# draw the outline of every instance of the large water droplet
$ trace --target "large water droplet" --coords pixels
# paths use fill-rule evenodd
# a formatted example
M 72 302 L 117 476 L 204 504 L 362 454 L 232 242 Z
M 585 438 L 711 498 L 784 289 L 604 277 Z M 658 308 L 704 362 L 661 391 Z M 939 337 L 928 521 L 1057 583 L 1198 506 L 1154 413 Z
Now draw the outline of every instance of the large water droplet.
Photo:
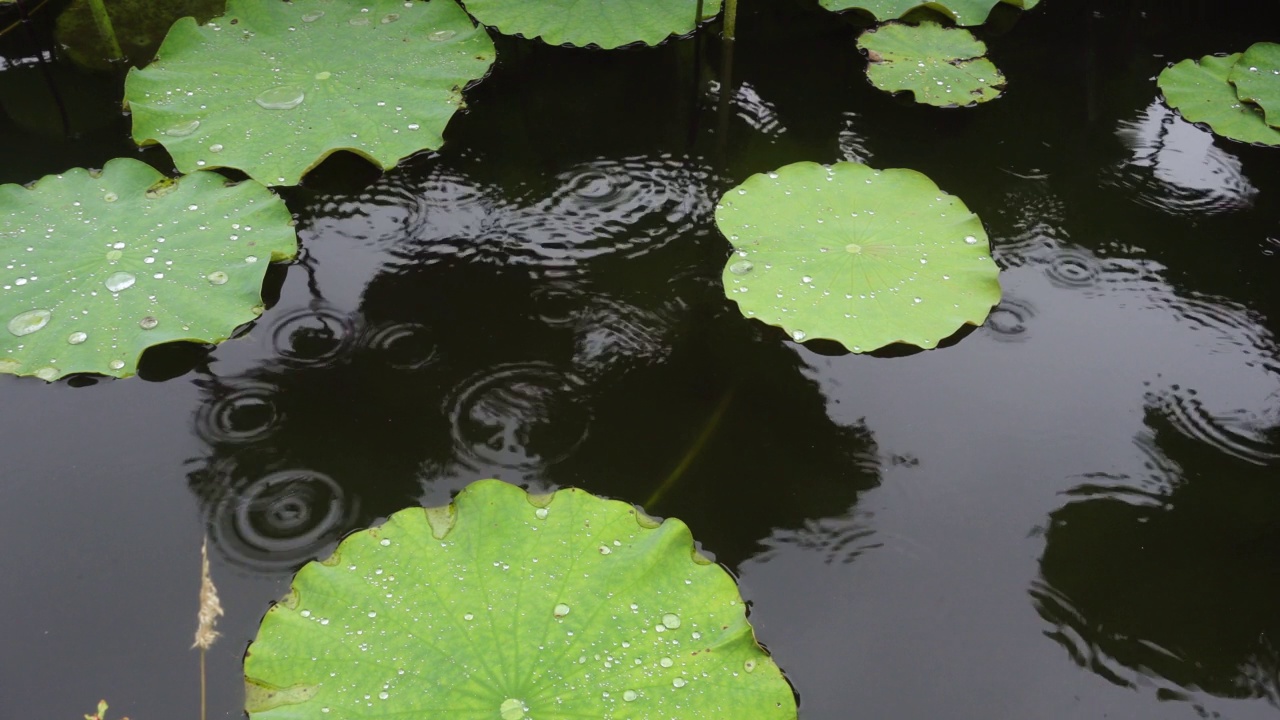
M 668 668 L 672 667 L 674 663 L 672 659 L 668 657 L 663 657 L 658 663 L 664 668 Z
M 805 339 L 807 335 L 804 331 L 800 330 L 793 330 L 791 335 L 795 341 L 801 341 Z
M 21 337 L 41 330 L 49 323 L 52 313 L 45 309 L 37 309 L 21 313 L 11 319 L 8 323 L 8 331 L 14 335 Z
M 663 616 L 662 620 L 662 624 L 671 629 L 679 628 L 681 624 L 680 618 L 674 614 L 668 613 Z
M 964 238 L 964 242 L 969 245 L 973 245 L 977 244 L 978 240 L 975 236 L 970 235 Z
M 568 605 L 562 603 L 556 605 L 553 610 L 554 617 L 559 618 L 566 616 L 570 613 L 571 609 Z
M 305 99 L 305 94 L 303 90 L 297 87 L 289 86 L 277 86 L 262 92 L 255 98 L 255 102 L 260 106 L 266 109 L 279 110 L 286 110 L 294 108 L 301 104 Z
M 133 286 L 136 281 L 136 277 L 130 273 L 124 272 L 117 272 L 108 277 L 104 283 L 107 289 L 112 292 L 120 292 Z
M 106 257 L 109 261 L 116 261 L 122 258 L 123 252 L 117 249 L 114 249 L 107 252 Z
M 154 317 L 148 316 L 139 321 L 139 325 L 142 329 L 147 330 L 153 329 L 158 326 L 158 320 Z
M 164 130 L 165 135 L 176 137 L 182 137 L 190 135 L 198 129 L 201 123 L 198 119 L 185 122 L 180 122 Z
M 68 336 L 67 341 L 69 344 L 76 345 L 84 343 L 87 339 L 87 333 L 78 331 L 72 333 Z
M 120 360 L 113 360 L 109 363 L 109 367 L 114 370 L 121 370 L 124 366 L 124 362 Z
M 441 30 L 429 34 L 427 37 L 428 41 L 440 42 L 448 40 L 452 38 L 456 35 L 456 31 L 450 30 Z
M 862 248 L 859 244 L 855 243 L 850 243 L 845 246 L 846 251 L 851 254 L 858 254 L 862 252 Z
M 321 18 L 325 13 L 322 11 L 316 10 L 318 11 L 309 12 L 301 16 L 302 22 L 307 23 L 313 22 Z
M 744 662 L 744 670 L 748 673 L 752 673 L 756 668 L 756 660 L 748 660 Z
M 525 717 L 526 707 L 522 700 L 511 698 L 502 702 L 499 709 L 502 720 L 523 720 Z
M 631 702 L 637 699 L 638 695 L 634 690 L 626 690 L 623 694 L 624 701 Z
M 34 371 L 34 376 L 47 382 L 52 382 L 57 376 L 57 369 L 50 367 L 44 367 Z
M 113 192 L 106 192 L 103 197 L 105 202 L 114 202 L 118 200 L 118 195 Z
M 229 279 L 228 275 L 222 271 L 215 271 L 207 275 L 207 280 L 214 285 L 221 285 L 227 283 Z
M 745 275 L 753 270 L 754 266 L 750 261 L 745 260 L 741 260 L 730 265 L 729 269 L 732 274 L 739 275 Z
M 535 516 L 539 519 L 545 519 L 549 516 L 549 512 L 547 508 L 537 508 L 535 511 Z
M 685 687 L 686 682 L 683 678 L 677 677 L 672 680 L 672 685 L 677 688 Z

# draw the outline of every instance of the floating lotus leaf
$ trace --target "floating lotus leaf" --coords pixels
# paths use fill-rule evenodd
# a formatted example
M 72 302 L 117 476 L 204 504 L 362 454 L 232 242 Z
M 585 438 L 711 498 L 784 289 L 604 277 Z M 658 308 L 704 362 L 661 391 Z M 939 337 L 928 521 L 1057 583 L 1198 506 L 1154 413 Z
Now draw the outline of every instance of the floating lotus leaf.
M 891 92 L 910 91 L 917 102 L 938 106 L 965 106 L 987 101 L 998 97 L 1005 82 L 1004 76 L 991 61 L 984 57 L 986 46 L 965 29 L 945 28 L 931 21 L 917 25 L 889 23 L 863 33 L 857 43 L 869 57 L 868 77 L 878 88 Z
M 756 642 L 734 581 L 722 568 L 697 555 L 688 527 L 676 519 L 656 524 L 630 506 L 572 489 L 537 498 L 501 481 L 489 480 L 471 484 L 448 507 L 398 511 L 383 525 L 348 537 L 328 560 L 308 564 L 297 573 L 290 594 L 268 612 L 246 658 L 247 709 L 253 720 L 348 718 L 449 718 L 453 720 L 731 718 L 738 720 L 795 720 L 794 694 L 776 666 Z
M 979 25 L 985 22 L 991 10 L 1002 1 L 1028 11 L 1037 5 L 1040 0 L 946 0 L 942 3 L 928 0 L 820 0 L 820 4 L 829 10 L 836 11 L 859 9 L 868 12 L 881 21 L 900 18 L 918 8 L 927 8 L 940 12 L 955 21 L 957 25 L 968 26 Z
M 1237 53 L 1226 57 L 1206 56 L 1197 61 L 1186 59 L 1162 71 L 1157 82 L 1168 105 L 1177 110 L 1187 121 L 1206 124 L 1217 134 L 1244 142 L 1272 145 L 1280 145 L 1280 131 L 1266 124 L 1261 110 L 1240 100 L 1228 79 L 1241 54 Z
M 1265 122 L 1273 128 L 1280 128 L 1280 44 L 1265 42 L 1260 42 L 1251 46 L 1236 63 L 1229 75 L 1229 80 L 1236 88 L 1238 97 L 1242 100 L 1256 104 L 1263 109 Z
M 746 315 L 785 329 L 797 340 L 824 338 L 836 341 L 854 352 L 867 352 L 898 342 L 931 348 L 965 324 L 981 324 L 1000 299 L 998 274 L 981 221 L 957 198 L 943 192 L 923 174 L 905 169 L 874 170 L 858 163 L 842 162 L 830 167 L 802 161 L 771 173 L 754 175 L 725 195 L 716 211 L 716 223 L 735 248 L 723 274 L 726 293 Z
M 41 179 L 30 189 L 17 185 L 0 185 L 0 322 L 0 372 L 35 376 L 50 381 L 74 373 L 97 373 L 119 377 L 134 375 L 139 357 L 146 348 L 174 341 L 217 343 L 261 313 L 261 285 L 269 262 L 294 257 L 298 245 L 289 212 L 282 201 L 255 181 L 229 185 L 219 174 L 202 172 L 171 180 L 136 159 L 115 159 L 107 163 L 99 177 L 81 168 Z
M 592 44 L 609 49 L 636 42 L 654 46 L 671 35 L 688 33 L 695 28 L 698 0 L 467 0 L 466 8 L 480 22 L 494 27 L 506 34 L 521 35 L 529 38 L 540 37 L 547 43 L 581 46 Z M 704 0 L 703 17 L 711 17 L 719 12 L 720 0 Z
M 129 73 L 125 97 L 133 112 L 133 137 L 140 143 L 163 143 L 182 172 L 214 167 L 234 167 L 267 184 L 296 185 L 302 175 L 336 150 L 351 150 L 387 169 L 416 151 L 441 147 L 444 127 L 461 104 L 463 86 L 484 75 L 495 58 L 492 42 L 452 0 L 421 2 L 382 0 L 352 3 L 341 0 L 229 0 L 226 15 L 200 27 L 191 17 L 176 22 L 159 50 L 157 62 Z

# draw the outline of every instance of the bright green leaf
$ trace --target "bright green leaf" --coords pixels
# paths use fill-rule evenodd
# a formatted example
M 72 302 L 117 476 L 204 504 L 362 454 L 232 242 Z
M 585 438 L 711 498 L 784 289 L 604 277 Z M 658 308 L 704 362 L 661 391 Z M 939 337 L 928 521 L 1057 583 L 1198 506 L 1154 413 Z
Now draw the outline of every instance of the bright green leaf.
M 916 25 L 889 23 L 863 33 L 857 43 L 869 57 L 868 77 L 875 86 L 889 92 L 910 91 L 917 102 L 938 106 L 966 106 L 994 99 L 1000 95 L 1005 78 L 992 62 L 984 57 L 986 46 L 966 30 L 942 27 L 936 23 L 926 22 Z
M 214 167 L 236 167 L 268 185 L 290 185 L 335 150 L 351 150 L 387 169 L 416 151 L 441 147 L 444 127 L 462 102 L 462 87 L 485 74 L 495 58 L 492 42 L 452 0 L 406 3 L 399 0 L 370 0 L 356 4 L 340 0 L 229 0 L 226 15 L 202 27 L 189 17 L 176 22 L 161 46 L 156 63 L 129 73 L 125 96 L 132 109 L 135 141 L 163 143 L 182 172 Z
M 868 12 L 881 21 L 900 18 L 917 8 L 925 7 L 941 13 L 955 21 L 957 25 L 968 26 L 979 25 L 985 22 L 992 8 L 1002 1 L 1030 11 L 1040 0 L 946 0 L 942 1 L 920 0 L 820 0 L 820 4 L 825 8 L 832 11 L 840 11 L 858 9 Z
M 694 29 L 698 0 L 466 0 L 466 7 L 480 22 L 495 27 L 505 34 L 522 35 L 529 38 L 540 37 L 547 43 L 583 46 L 594 44 L 607 50 L 635 42 L 656 45 L 671 35 L 688 33 Z M 704 0 L 703 17 L 710 17 L 719 12 L 720 0 Z
M 405 510 L 392 515 L 386 524 L 348 537 L 329 560 L 304 566 L 296 575 L 290 595 L 268 612 L 246 658 L 247 708 L 253 720 L 435 718 L 455 720 L 729 718 L 736 720 L 794 720 L 797 711 L 789 684 L 755 639 L 733 579 L 720 567 L 697 555 L 688 527 L 671 518 L 659 525 L 622 502 L 603 500 L 574 488 L 535 498 L 512 485 L 488 479 L 468 486 L 447 508 Z
M 1229 80 L 1236 88 L 1238 96 L 1241 100 L 1254 103 L 1262 108 L 1266 123 L 1273 128 L 1280 128 L 1280 44 L 1265 42 L 1260 42 L 1251 46 L 1236 63 L 1229 76 Z
M 35 376 L 50 381 L 74 373 L 88 372 L 123 377 L 134 374 L 140 354 L 147 348 L 174 341 L 221 343 L 238 327 L 261 314 L 261 285 L 269 262 L 294 257 L 298 245 L 288 209 L 271 191 L 252 181 L 229 185 L 221 175 L 203 172 L 171 180 L 136 159 L 116 159 L 107 163 L 99 178 L 80 168 L 41 179 L 30 189 L 10 184 L 0 188 L 0 321 L 0 372 Z
M 1280 145 L 1280 131 L 1267 125 L 1260 109 L 1242 102 L 1227 78 L 1242 55 L 1238 53 L 1227 57 L 1207 56 L 1197 62 L 1188 58 L 1162 71 L 1158 79 L 1158 84 L 1168 105 L 1177 110 L 1187 121 L 1206 124 L 1217 134 L 1244 142 L 1272 145 Z
M 989 242 L 980 220 L 957 198 L 943 192 L 923 174 L 907 169 L 874 170 L 858 163 L 842 162 L 830 167 L 803 161 L 771 173 L 754 175 L 725 195 L 716 211 L 716 224 L 736 248 L 723 273 L 725 291 L 745 315 L 785 329 L 797 340 L 824 338 L 836 341 L 854 352 L 867 352 L 898 342 L 931 348 L 965 324 L 979 325 L 1001 298 L 997 267 L 989 255 Z

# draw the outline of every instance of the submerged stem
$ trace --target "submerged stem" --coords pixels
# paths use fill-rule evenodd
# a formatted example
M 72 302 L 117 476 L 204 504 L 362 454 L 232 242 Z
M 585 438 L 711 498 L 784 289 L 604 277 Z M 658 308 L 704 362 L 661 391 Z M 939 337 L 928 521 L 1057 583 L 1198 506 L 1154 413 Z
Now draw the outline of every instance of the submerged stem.
M 647 510 L 651 510 L 663 497 L 669 489 L 675 485 L 686 472 L 715 432 L 730 404 L 734 395 L 732 388 L 722 399 L 705 423 L 699 435 L 676 466 L 668 476 L 653 492 L 643 506 Z
M 724 37 L 731 41 L 735 39 L 736 29 L 737 0 L 725 0 L 724 13 Z
M 111 53 L 109 59 L 119 61 L 124 59 L 124 55 L 120 46 L 112 23 L 103 0 L 88 0 L 88 5 L 98 30 L 106 42 L 108 50 Z

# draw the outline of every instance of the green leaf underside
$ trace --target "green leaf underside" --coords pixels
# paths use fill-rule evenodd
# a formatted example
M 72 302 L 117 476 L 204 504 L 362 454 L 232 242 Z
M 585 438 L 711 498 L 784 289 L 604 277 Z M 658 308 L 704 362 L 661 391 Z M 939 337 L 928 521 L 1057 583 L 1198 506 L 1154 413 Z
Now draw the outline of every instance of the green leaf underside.
M 1280 128 L 1280 44 L 1261 42 L 1251 46 L 1236 63 L 1229 76 L 1229 80 L 1236 88 L 1238 97 L 1242 100 L 1256 104 L 1262 108 L 1266 123 L 1273 128 Z
M 986 46 L 966 30 L 942 27 L 936 23 L 926 22 L 919 25 L 889 23 L 863 33 L 857 43 L 869 55 L 868 77 L 876 87 L 889 92 L 910 91 L 917 102 L 943 107 L 960 105 L 965 106 L 990 100 L 999 96 L 1006 80 L 993 63 L 984 57 Z
M 1242 55 L 1238 53 L 1225 57 L 1207 56 L 1199 60 L 1186 59 L 1162 71 L 1157 82 L 1168 105 L 1176 110 L 1189 122 L 1206 124 L 1218 135 L 1244 142 L 1280 146 L 1280 131 L 1267 125 L 1261 110 L 1240 100 L 1234 87 L 1228 81 L 1228 77 Z
M 1000 297 L 997 267 L 990 257 L 988 239 L 981 222 L 959 199 L 943 192 L 926 176 L 908 169 L 874 170 L 858 163 L 842 162 L 828 168 L 808 161 L 783 167 L 774 173 L 754 175 L 725 195 L 716 211 L 716 223 L 735 248 L 722 275 L 726 293 L 746 315 L 785 329 L 796 340 L 823 338 L 837 341 L 853 352 L 867 352 L 898 342 L 931 348 L 965 324 L 981 324 Z
M 1028 11 L 1035 7 L 1039 0 L 945 0 L 945 2 L 933 2 L 918 0 L 820 0 L 820 4 L 825 8 L 832 11 L 859 9 L 870 13 L 878 20 L 882 21 L 900 18 L 918 8 L 925 7 L 940 12 L 955 21 L 957 25 L 968 26 L 979 25 L 985 22 L 991 10 L 1002 1 Z
M 416 151 L 441 147 L 445 126 L 462 102 L 462 87 L 486 74 L 495 57 L 491 40 L 453 0 L 405 3 L 401 0 L 372 0 L 356 4 L 338 0 L 229 0 L 226 15 L 200 27 L 189 17 L 175 22 L 151 66 L 128 73 L 125 97 L 133 112 L 133 137 L 140 143 L 163 143 L 181 171 L 231 166 L 268 185 L 292 185 L 327 156 L 337 150 L 351 150 L 387 169 Z
M 139 356 L 147 348 L 176 340 L 216 344 L 261 313 L 261 285 L 269 262 L 293 258 L 298 247 L 288 208 L 265 187 L 250 181 L 231 185 L 219 174 L 200 172 L 171 181 L 141 161 L 125 158 L 108 161 L 99 178 L 80 168 L 41 179 L 30 189 L 15 185 L 0 185 L 0 324 L 0 371 L 52 380 L 83 371 L 124 378 L 135 373 Z
M 537 498 L 501 481 L 484 480 L 467 487 L 447 509 L 398 511 L 383 525 L 348 537 L 328 561 L 307 564 L 295 577 L 290 595 L 268 612 L 246 658 L 247 708 L 253 720 L 413 717 L 464 720 L 714 718 L 792 720 L 797 716 L 792 691 L 780 671 L 755 641 L 734 581 L 723 569 L 696 555 L 688 527 L 672 518 L 657 526 L 630 506 L 572 489 Z
M 478 21 L 496 28 L 503 33 L 531 38 L 539 37 L 549 44 L 583 46 L 594 44 L 606 50 L 637 42 L 654 46 L 674 34 L 684 34 L 694 30 L 697 0 L 516 0 L 468 0 L 465 5 Z M 703 7 L 703 17 L 711 17 L 719 12 L 720 0 L 705 0 Z

